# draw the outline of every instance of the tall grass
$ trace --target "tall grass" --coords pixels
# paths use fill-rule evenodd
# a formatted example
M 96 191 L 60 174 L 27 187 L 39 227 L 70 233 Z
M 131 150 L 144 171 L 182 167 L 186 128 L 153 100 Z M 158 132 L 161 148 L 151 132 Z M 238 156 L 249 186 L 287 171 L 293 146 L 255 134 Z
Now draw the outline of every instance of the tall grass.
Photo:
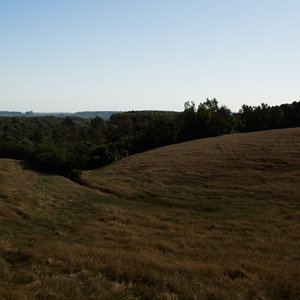
M 300 299 L 300 201 L 300 129 L 283 130 L 226 136 L 170 146 L 131 157 L 106 168 L 90 172 L 83 172 L 82 186 L 61 177 L 35 173 L 29 170 L 23 170 L 19 162 L 12 160 L 0 160 L 0 299 L 9 299 Z

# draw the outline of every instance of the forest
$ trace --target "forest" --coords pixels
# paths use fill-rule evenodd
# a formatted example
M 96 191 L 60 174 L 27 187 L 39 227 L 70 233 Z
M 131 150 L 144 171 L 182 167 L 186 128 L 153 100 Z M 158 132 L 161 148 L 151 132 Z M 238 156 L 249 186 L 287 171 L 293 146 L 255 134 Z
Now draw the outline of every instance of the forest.
M 71 116 L 61 118 L 52 116 L 36 117 L 0 117 L 0 158 L 11 158 L 23 160 L 26 166 L 40 171 L 68 176 L 72 180 L 79 181 L 81 170 L 99 168 L 132 154 L 163 146 L 195 139 L 204 138 L 235 133 L 284 128 L 300 126 L 300 102 L 295 102 L 278 106 L 269 106 L 265 104 L 256 107 L 244 105 L 238 113 L 232 113 L 226 106 L 219 106 L 217 99 L 208 99 L 197 106 L 193 101 L 185 102 L 183 112 L 151 111 L 135 111 L 113 114 L 108 121 L 98 117 L 88 119 Z

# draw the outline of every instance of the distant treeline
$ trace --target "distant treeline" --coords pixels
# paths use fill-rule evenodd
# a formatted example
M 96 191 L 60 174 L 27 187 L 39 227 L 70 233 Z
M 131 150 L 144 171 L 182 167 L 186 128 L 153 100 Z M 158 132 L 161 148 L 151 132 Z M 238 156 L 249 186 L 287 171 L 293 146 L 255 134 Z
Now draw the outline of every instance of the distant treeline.
M 0 117 L 0 157 L 21 159 L 27 162 L 29 166 L 39 170 L 78 178 L 79 170 L 92 169 L 104 166 L 131 154 L 162 146 L 194 139 L 216 136 L 224 134 L 300 126 L 300 102 L 295 102 L 272 107 L 265 104 L 255 107 L 244 105 L 239 113 L 233 113 L 224 106 L 219 107 L 217 99 L 207 100 L 196 107 L 195 102 L 186 102 L 182 112 L 142 111 L 113 114 L 108 122 L 98 117 L 91 119 L 85 119 L 72 116 L 63 118 L 55 117 L 37 117 L 33 118 L 21 117 Z
M 104 119 L 105 120 L 109 120 L 112 114 L 116 113 L 120 113 L 119 112 L 113 111 L 86 111 L 71 113 L 56 112 L 50 113 L 42 113 L 30 111 L 25 112 L 25 113 L 14 111 L 0 111 L 0 117 L 16 117 L 14 116 L 21 117 L 42 117 L 47 116 L 58 117 L 62 117 L 62 118 L 71 116 L 75 117 L 86 118 L 91 118 L 100 117 Z

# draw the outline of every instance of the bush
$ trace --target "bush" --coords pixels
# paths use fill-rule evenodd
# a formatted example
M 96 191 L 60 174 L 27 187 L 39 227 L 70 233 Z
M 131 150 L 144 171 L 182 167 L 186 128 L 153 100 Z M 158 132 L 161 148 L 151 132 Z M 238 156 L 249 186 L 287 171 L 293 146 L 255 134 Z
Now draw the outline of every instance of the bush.
M 82 173 L 81 170 L 76 169 L 72 169 L 69 174 L 70 181 L 71 180 L 75 182 L 79 183 L 81 178 Z

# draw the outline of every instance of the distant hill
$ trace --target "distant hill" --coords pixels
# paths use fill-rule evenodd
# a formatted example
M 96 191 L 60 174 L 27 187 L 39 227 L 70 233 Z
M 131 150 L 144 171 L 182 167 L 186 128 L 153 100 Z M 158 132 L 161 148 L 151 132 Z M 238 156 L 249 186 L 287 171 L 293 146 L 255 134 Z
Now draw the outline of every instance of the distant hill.
M 300 240 L 300 128 L 286 129 L 227 135 L 173 145 L 131 156 L 101 169 L 83 172 L 81 183 L 77 184 L 64 177 L 37 173 L 28 169 L 19 161 L 0 158 L 0 299 L 219 299 L 300 299 L 300 262 L 299 258 Z
M 109 120 L 112 114 L 120 113 L 120 111 L 83 111 L 81 112 L 76 112 L 74 115 L 78 117 L 85 118 L 91 118 L 100 117 L 104 119 L 105 120 Z
M 118 113 L 121 111 L 85 111 L 73 113 L 54 112 L 52 113 L 42 113 L 29 111 L 24 113 L 20 112 L 8 111 L 0 111 L 0 117 L 3 116 L 7 116 L 11 117 L 15 116 L 17 117 L 22 116 L 31 117 L 52 116 L 59 117 L 74 116 L 82 118 L 92 118 L 99 117 L 105 120 L 109 120 L 112 114 Z
M 20 112 L 12 111 L 0 111 L 0 116 L 11 116 L 9 117 L 14 116 L 23 116 L 24 114 Z

